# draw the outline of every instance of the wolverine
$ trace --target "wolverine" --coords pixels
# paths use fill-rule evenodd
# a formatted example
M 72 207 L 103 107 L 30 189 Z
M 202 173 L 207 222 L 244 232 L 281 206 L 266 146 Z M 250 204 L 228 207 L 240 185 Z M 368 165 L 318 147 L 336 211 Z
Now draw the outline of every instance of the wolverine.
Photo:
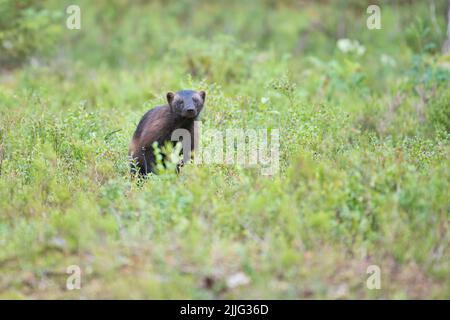
M 194 148 L 194 124 L 203 108 L 205 102 L 206 94 L 204 91 L 182 90 L 175 93 L 169 92 L 166 94 L 167 104 L 155 107 L 146 112 L 139 122 L 129 147 L 129 156 L 132 161 L 131 168 L 132 173 L 138 173 L 144 176 L 150 173 L 155 173 L 155 158 L 152 145 L 155 141 L 160 147 L 164 146 L 167 142 L 171 142 L 171 135 L 177 129 L 185 129 L 189 131 L 191 138 L 191 152 Z

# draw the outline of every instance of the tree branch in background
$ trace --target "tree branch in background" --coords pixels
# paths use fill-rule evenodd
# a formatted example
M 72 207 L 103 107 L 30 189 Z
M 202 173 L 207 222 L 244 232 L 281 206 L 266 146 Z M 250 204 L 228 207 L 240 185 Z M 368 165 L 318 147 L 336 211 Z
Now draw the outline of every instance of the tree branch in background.
M 442 31 L 437 21 L 436 14 L 436 7 L 435 0 L 431 0 L 430 3 L 430 14 L 432 23 L 434 28 L 436 32 L 440 35 L 442 34 Z
M 447 7 L 447 38 L 444 43 L 442 50 L 444 54 L 450 53 L 450 0 L 449 3 Z

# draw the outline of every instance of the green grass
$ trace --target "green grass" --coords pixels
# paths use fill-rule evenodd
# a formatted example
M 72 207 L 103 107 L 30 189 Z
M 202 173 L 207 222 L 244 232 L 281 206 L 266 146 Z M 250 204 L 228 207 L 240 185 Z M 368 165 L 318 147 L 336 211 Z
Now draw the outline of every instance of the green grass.
M 331 3 L 323 6 L 285 1 L 278 4 L 231 2 L 227 10 L 220 3 L 198 2 L 194 11 L 189 2 L 174 2 L 165 7 L 159 2 L 129 6 L 125 1 L 103 2 L 79 1 L 82 12 L 82 31 L 66 30 L 57 13 L 66 7 L 51 0 L 44 9 L 56 16 L 52 33 L 61 35 L 47 53 L 29 52 L 38 62 L 1 72 L 0 84 L 0 298 L 195 298 L 199 299 L 220 298 L 308 298 L 450 298 L 449 256 L 450 184 L 449 138 L 450 106 L 448 58 L 439 53 L 441 37 L 430 22 L 428 5 L 420 1 L 399 7 L 382 2 L 383 30 L 369 31 L 365 26 L 365 6 L 351 0 L 345 9 Z M 208 93 L 202 119 L 204 129 L 251 128 L 280 128 L 280 172 L 273 177 L 262 176 L 259 169 L 222 165 L 186 165 L 179 176 L 171 172 L 149 178 L 142 186 L 130 181 L 127 151 L 135 125 L 146 110 L 164 102 L 165 92 L 184 88 L 201 89 Z M 367 50 L 362 56 L 341 53 L 336 46 L 335 26 L 343 14 L 348 19 L 346 38 L 357 39 Z M 66 267 L 75 264 L 82 268 L 81 290 L 66 290 Z M 367 267 L 374 264 L 381 268 L 381 290 L 366 289 Z M 311 33 L 303 50 L 298 48 L 298 34 L 316 20 L 323 26 Z M 240 273 L 247 280 L 235 287 L 230 280 Z M 382 62 L 382 55 L 387 55 L 396 63 Z M 439 25 L 444 31 L 445 22 L 439 15 Z

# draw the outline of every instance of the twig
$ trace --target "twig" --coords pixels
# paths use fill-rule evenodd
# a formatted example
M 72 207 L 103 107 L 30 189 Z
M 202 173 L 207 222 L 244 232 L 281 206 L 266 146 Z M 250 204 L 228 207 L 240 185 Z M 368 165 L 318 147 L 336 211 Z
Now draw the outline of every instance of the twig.
M 104 138 L 105 141 L 108 140 L 109 137 L 116 133 L 121 131 L 123 129 L 120 129 L 113 131 L 107 134 Z
M 388 109 L 384 118 L 380 124 L 380 131 L 385 132 L 387 128 L 391 122 L 397 110 L 403 102 L 404 98 L 404 96 L 399 92 L 398 91 L 396 95 L 393 99 L 389 104 Z

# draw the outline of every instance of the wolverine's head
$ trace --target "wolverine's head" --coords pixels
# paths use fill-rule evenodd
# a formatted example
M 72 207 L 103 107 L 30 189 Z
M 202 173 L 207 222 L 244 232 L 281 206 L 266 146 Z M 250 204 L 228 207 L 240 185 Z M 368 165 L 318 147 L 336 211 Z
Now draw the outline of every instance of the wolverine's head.
M 202 110 L 205 101 L 206 95 L 205 91 L 182 90 L 175 93 L 171 92 L 167 92 L 167 100 L 170 108 L 174 112 L 183 117 L 188 118 L 196 118 Z

